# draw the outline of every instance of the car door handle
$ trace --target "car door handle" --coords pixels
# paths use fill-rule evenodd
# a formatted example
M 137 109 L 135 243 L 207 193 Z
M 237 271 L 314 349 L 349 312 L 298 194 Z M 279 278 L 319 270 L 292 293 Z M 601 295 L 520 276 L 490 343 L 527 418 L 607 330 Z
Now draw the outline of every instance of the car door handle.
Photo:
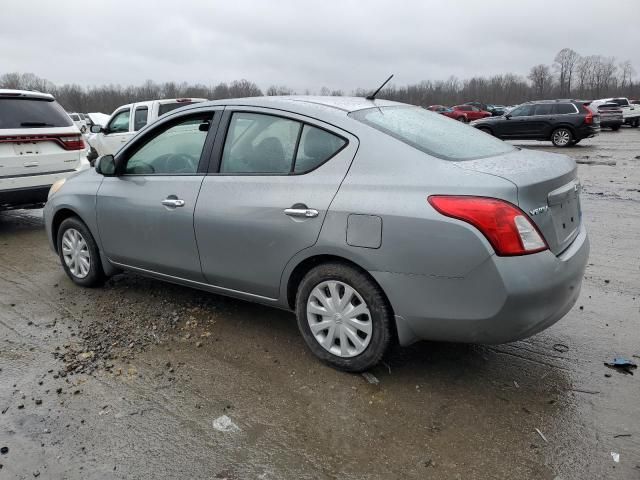
M 304 208 L 288 208 L 284 210 L 285 214 L 292 217 L 310 218 L 314 218 L 320 215 L 318 211 L 314 209 Z
M 164 206 L 172 208 L 181 207 L 185 206 L 185 201 L 181 199 L 173 198 L 166 198 L 161 202 Z

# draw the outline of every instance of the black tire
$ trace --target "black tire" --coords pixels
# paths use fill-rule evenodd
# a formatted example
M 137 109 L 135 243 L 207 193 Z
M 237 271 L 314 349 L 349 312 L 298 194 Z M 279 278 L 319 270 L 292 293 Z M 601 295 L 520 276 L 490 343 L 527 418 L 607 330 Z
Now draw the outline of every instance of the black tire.
M 362 271 L 342 263 L 328 263 L 317 266 L 307 273 L 299 285 L 296 297 L 296 313 L 299 329 L 307 345 L 314 355 L 323 362 L 337 369 L 349 372 L 361 372 L 369 369 L 379 363 L 387 351 L 392 340 L 392 327 L 393 315 L 385 295 L 378 285 Z M 351 287 L 361 296 L 370 312 L 371 328 L 371 337 L 368 344 L 361 353 L 355 356 L 343 357 L 330 352 L 323 347 L 312 333 L 307 316 L 307 303 L 312 292 L 317 286 L 326 281 L 336 281 L 344 283 Z
M 106 277 L 101 263 L 99 250 L 95 241 L 91 233 L 84 223 L 77 217 L 71 217 L 64 220 L 59 227 L 56 241 L 60 260 L 64 270 L 71 280 L 78 285 L 91 288 L 99 286 L 103 284 Z M 89 266 L 88 271 L 85 276 L 81 276 L 74 274 L 65 260 L 63 249 L 63 238 L 66 232 L 72 229 L 79 233 L 85 242 L 89 256 L 88 262 Z
M 633 127 L 631 128 L 636 128 L 640 127 L 640 118 L 636 118 L 631 125 Z
M 459 116 L 457 120 L 463 123 L 467 123 L 467 120 L 465 116 Z
M 555 147 L 564 148 L 572 145 L 574 141 L 574 136 L 572 132 L 569 128 L 561 127 L 554 130 L 551 135 L 551 141 Z
M 489 135 L 492 135 L 493 137 L 493 133 L 491 129 L 486 127 L 477 127 L 477 129 Z
M 620 128 L 620 126 L 618 125 L 614 126 L 612 126 L 611 129 L 613 131 L 618 131 Z

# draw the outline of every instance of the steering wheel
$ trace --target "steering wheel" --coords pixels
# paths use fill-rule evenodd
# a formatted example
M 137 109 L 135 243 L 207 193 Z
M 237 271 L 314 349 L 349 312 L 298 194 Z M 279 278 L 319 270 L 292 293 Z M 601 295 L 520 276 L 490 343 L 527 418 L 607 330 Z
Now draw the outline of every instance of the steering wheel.
M 197 159 L 190 155 L 185 153 L 168 153 L 158 157 L 153 161 L 153 165 L 156 171 L 170 173 L 195 173 L 197 169 Z

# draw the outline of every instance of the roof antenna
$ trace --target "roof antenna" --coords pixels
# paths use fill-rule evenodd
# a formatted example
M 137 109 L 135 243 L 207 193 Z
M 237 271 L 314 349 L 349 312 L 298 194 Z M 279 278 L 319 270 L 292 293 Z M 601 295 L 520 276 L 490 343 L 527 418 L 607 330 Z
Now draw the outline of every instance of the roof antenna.
M 394 75 L 392 73 L 387 79 L 375 92 L 371 94 L 366 97 L 367 100 L 375 100 L 376 95 L 380 92 L 385 85 L 392 79 Z

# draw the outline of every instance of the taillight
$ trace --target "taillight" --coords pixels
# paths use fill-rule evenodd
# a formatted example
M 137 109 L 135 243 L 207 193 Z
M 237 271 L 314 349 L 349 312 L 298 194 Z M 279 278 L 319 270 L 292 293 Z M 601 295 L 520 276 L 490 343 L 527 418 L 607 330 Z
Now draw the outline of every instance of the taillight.
M 584 119 L 584 124 L 588 125 L 593 124 L 594 117 L 593 113 L 589 107 L 585 105 L 582 105 L 582 108 L 586 113 L 587 114 Z
M 85 148 L 85 144 L 81 135 L 61 136 L 63 135 L 57 137 L 62 147 L 66 150 L 81 150 Z
M 485 197 L 463 196 L 429 196 L 428 201 L 438 212 L 446 216 L 466 222 L 474 226 L 485 236 L 499 256 L 513 256 L 530 254 L 546 250 L 548 247 L 542 235 L 522 210 L 510 203 L 503 200 Z

